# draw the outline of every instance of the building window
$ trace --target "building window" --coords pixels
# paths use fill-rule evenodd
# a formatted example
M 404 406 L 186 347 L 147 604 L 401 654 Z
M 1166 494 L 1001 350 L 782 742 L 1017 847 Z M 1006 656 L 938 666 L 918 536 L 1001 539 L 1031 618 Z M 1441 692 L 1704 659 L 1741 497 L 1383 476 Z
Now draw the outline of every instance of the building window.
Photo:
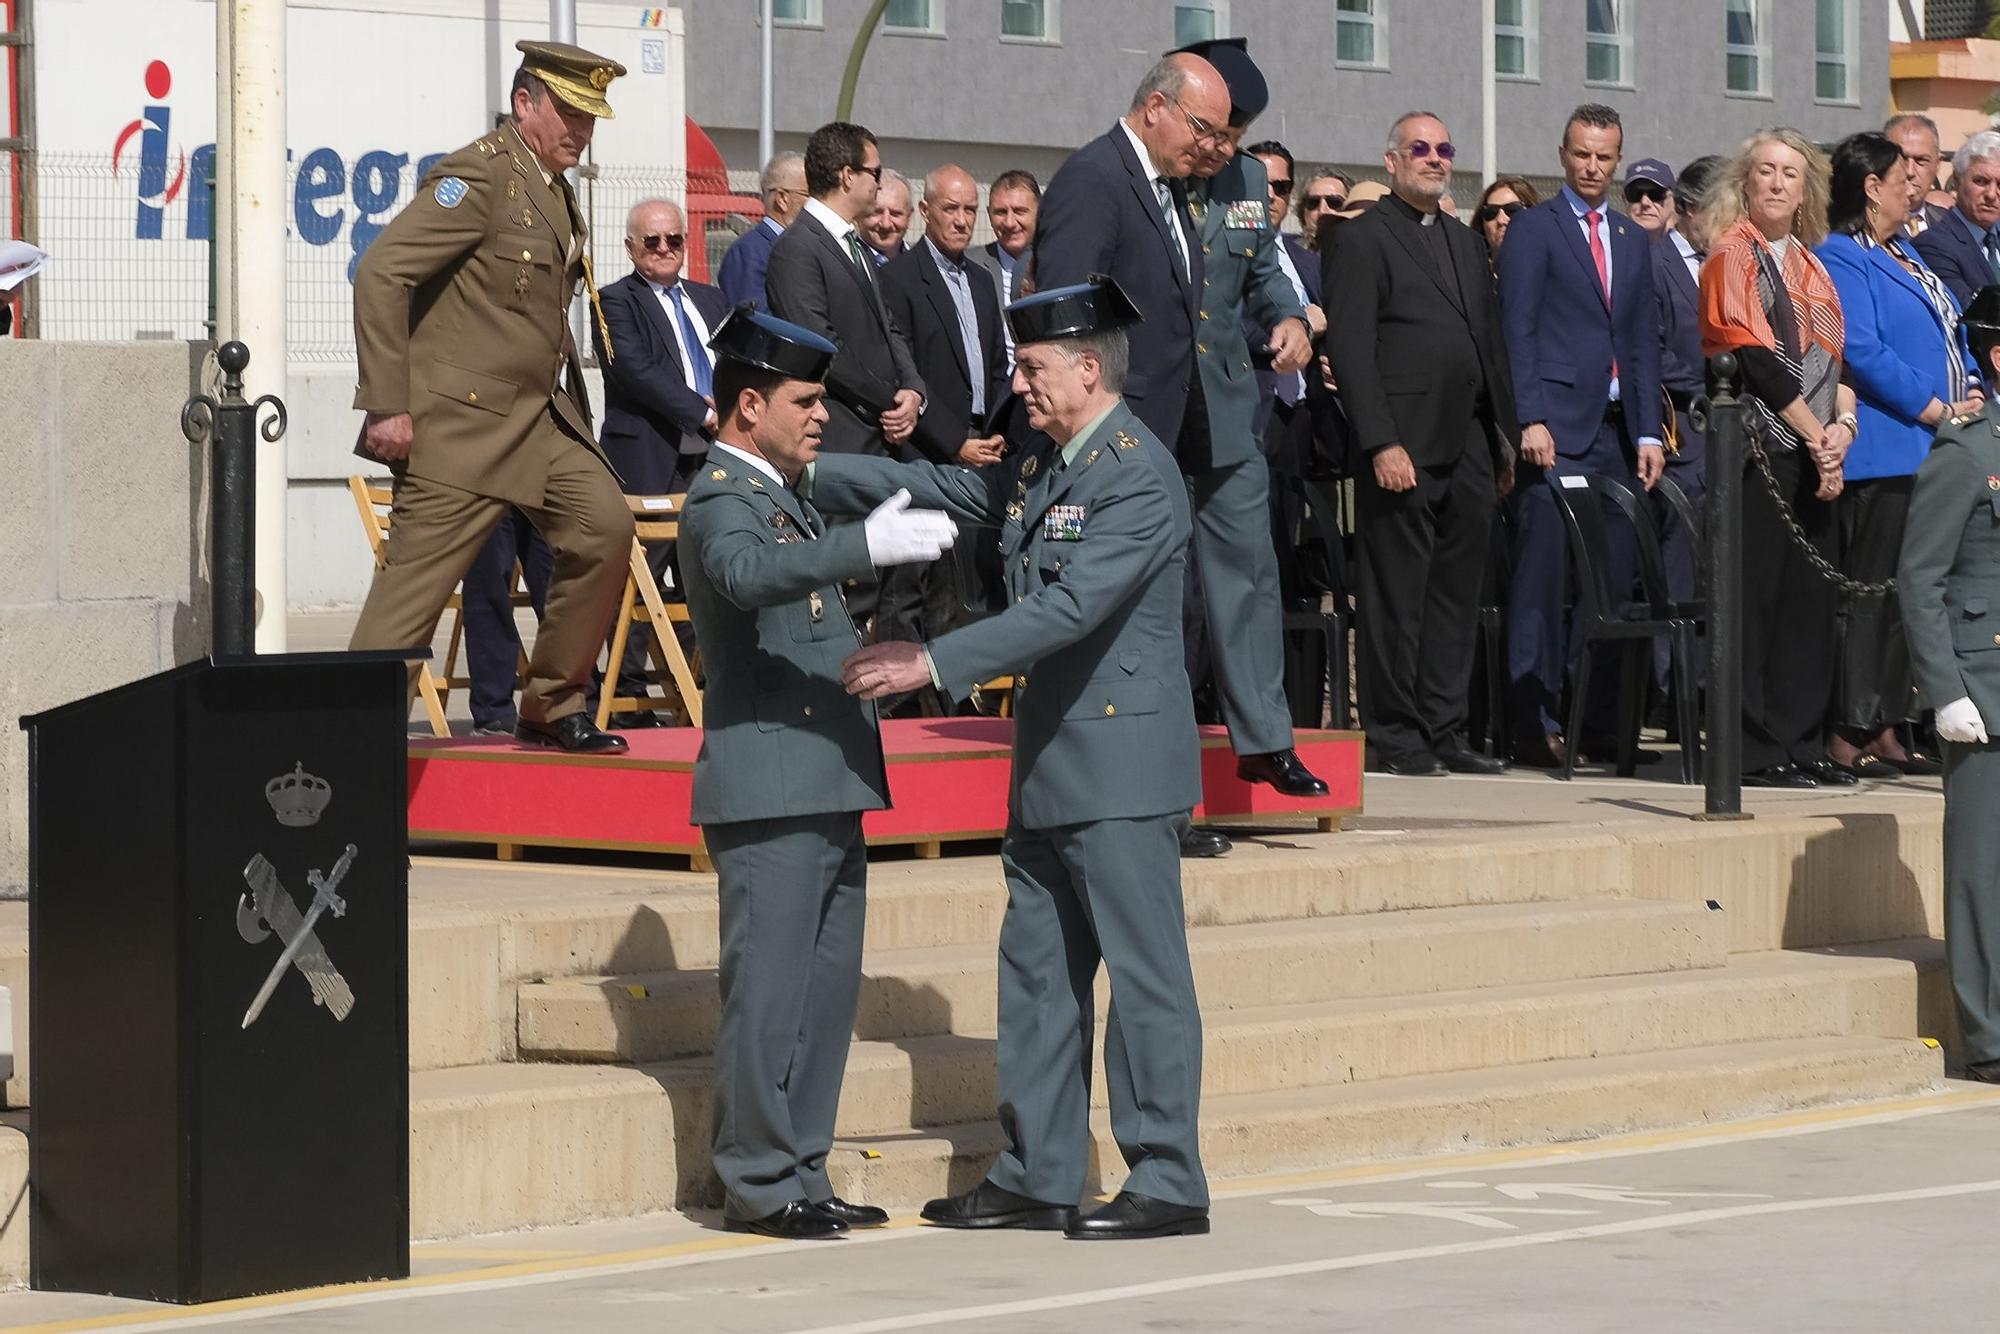
M 1178 47 L 1227 35 L 1227 0 L 1183 0 L 1174 6 L 1174 46 Z
M 1054 42 L 1060 39 L 1057 24 L 1058 0 L 1001 0 L 1001 35 L 1003 39 L 1034 42 Z
M 1818 0 L 1816 28 L 1816 97 L 1819 101 L 1851 104 L 1857 101 L 1854 90 L 1854 55 L 1856 44 L 1856 7 L 1852 0 Z
M 786 26 L 821 27 L 823 23 L 822 0 L 773 0 L 773 21 L 775 25 Z
M 1630 0 L 1586 0 L 1586 79 L 1588 83 L 1627 87 L 1632 86 Z
M 1385 0 L 1336 0 L 1336 64 L 1382 69 L 1387 65 Z
M 1769 0 L 1727 0 L 1726 19 L 1726 89 L 1729 93 L 1760 96 L 1767 94 Z
M 937 10 L 941 7 L 933 0 L 889 0 L 882 16 L 882 27 L 887 30 L 929 34 L 943 31 L 937 21 Z
M 1538 25 L 1537 0 L 1495 0 L 1495 73 L 1501 76 L 1534 80 L 1538 75 Z

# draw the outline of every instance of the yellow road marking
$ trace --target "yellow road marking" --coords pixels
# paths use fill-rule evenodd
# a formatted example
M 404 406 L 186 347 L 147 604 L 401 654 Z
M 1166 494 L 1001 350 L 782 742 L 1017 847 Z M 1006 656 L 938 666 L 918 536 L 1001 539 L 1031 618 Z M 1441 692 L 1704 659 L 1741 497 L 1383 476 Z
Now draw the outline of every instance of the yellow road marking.
M 586 1257 L 590 1252 L 575 1250 L 516 1250 L 488 1249 L 475 1246 L 424 1245 L 412 1248 L 412 1258 L 416 1260 L 439 1260 L 484 1261 L 496 1263 Z

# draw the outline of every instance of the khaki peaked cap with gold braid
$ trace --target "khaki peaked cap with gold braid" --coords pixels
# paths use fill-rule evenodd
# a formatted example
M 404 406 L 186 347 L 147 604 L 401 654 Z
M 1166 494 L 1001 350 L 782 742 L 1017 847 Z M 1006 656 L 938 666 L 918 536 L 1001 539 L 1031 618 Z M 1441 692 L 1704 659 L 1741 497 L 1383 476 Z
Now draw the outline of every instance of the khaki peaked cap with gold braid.
M 544 82 L 554 94 L 568 105 L 601 118 L 612 119 L 615 114 L 605 96 L 605 91 L 613 80 L 626 74 L 627 70 L 621 63 L 570 44 L 522 40 L 516 43 L 517 50 L 522 53 L 526 70 Z

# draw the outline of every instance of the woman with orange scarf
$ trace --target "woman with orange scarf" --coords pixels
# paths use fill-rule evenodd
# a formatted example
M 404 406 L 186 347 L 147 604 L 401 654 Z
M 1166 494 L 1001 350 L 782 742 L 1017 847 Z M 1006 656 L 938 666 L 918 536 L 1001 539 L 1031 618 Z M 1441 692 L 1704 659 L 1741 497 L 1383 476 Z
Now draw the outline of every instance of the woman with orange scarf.
M 1844 329 L 1837 289 L 1811 248 L 1826 237 L 1830 170 L 1823 154 L 1794 129 L 1761 130 L 1743 145 L 1718 182 L 1709 212 L 1713 241 L 1701 276 L 1701 331 L 1705 355 L 1735 354 L 1751 414 L 1751 454 L 1761 453 L 1777 483 L 1775 498 L 1753 457 L 1743 481 L 1743 766 L 1746 785 L 1795 788 L 1854 784 L 1856 775 L 1827 758 L 1822 728 L 1833 693 L 1838 602 L 1835 587 L 1816 572 L 1788 529 L 1787 510 L 1817 553 L 1831 560 L 1837 552 L 1832 502 L 1842 489 L 1842 461 L 1855 438 L 1854 394 L 1841 383 Z

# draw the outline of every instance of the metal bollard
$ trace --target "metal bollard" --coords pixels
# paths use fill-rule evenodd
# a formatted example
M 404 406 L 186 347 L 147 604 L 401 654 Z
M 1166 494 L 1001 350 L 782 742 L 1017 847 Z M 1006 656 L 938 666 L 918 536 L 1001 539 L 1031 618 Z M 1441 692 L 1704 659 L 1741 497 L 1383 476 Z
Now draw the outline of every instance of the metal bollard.
M 216 359 L 225 376 L 220 401 L 199 393 L 183 404 L 181 430 L 192 444 L 210 440 L 210 507 L 211 657 L 252 656 L 256 618 L 256 593 L 253 572 L 255 525 L 255 437 L 274 443 L 285 435 L 287 416 L 282 399 L 266 394 L 253 403 L 244 400 L 242 376 L 250 361 L 249 349 L 234 340 L 219 347 Z M 259 427 L 256 419 L 268 404 L 273 414 Z
M 1705 794 L 1704 811 L 1697 819 L 1724 820 L 1751 818 L 1742 811 L 1742 602 L 1741 598 L 1742 486 L 1748 425 L 1747 406 L 1737 397 L 1740 373 L 1737 358 L 1726 352 L 1709 362 L 1714 391 L 1703 404 L 1707 447 L 1707 581 L 1709 664 L 1706 701 Z

